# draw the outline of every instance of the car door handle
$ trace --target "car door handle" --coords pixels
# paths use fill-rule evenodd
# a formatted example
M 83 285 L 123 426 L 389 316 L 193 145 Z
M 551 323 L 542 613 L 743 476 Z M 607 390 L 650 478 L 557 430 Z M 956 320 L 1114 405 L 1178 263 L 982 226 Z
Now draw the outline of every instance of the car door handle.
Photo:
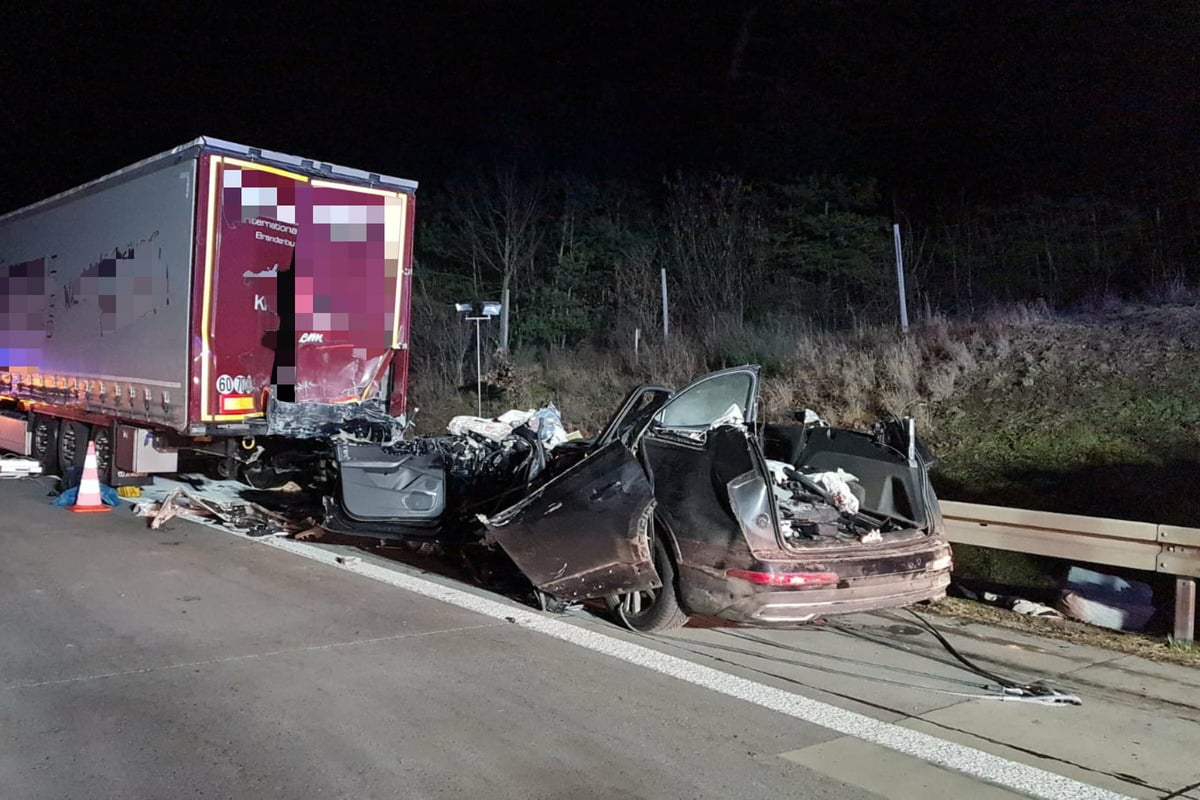
M 609 499 L 614 495 L 620 492 L 622 488 L 622 482 L 618 480 L 594 491 L 590 497 L 590 502 L 603 502 Z

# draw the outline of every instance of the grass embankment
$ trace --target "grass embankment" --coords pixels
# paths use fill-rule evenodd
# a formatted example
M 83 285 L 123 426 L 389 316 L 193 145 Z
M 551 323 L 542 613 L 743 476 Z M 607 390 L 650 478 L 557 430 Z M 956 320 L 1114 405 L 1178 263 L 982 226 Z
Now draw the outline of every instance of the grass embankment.
M 1014 506 L 1183 525 L 1200 526 L 1200 307 L 1194 306 L 1126 307 L 1104 313 L 1049 319 L 1013 331 L 1006 356 L 981 364 L 954 399 L 937 414 L 933 437 L 941 464 L 937 474 L 948 497 L 992 503 L 998 495 Z
M 1200 307 L 1185 305 L 1124 306 L 1100 312 L 1048 318 L 1012 331 L 1007 354 L 981 364 L 936 417 L 933 438 L 939 462 L 935 475 L 940 494 L 945 498 L 1042 510 L 1200 527 Z M 1063 561 L 960 546 L 955 550 L 959 577 L 990 581 L 1029 595 L 1052 589 L 1068 565 Z M 1164 576 L 1130 573 L 1128 577 L 1152 584 L 1161 613 L 1152 624 L 1160 631 L 1168 622 L 1174 582 Z

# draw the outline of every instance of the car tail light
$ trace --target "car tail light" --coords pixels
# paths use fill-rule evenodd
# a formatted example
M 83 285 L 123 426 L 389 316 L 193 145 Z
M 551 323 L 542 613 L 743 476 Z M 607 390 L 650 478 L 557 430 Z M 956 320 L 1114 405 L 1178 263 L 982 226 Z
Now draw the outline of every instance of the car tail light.
M 926 567 L 926 571 L 941 571 L 951 569 L 953 565 L 952 554 L 946 553 L 930 561 Z
M 839 581 L 839 577 L 836 573 L 828 572 L 785 572 L 777 573 L 733 569 L 725 571 L 727 576 L 744 580 L 757 584 L 770 586 L 789 587 L 824 586 L 836 585 Z

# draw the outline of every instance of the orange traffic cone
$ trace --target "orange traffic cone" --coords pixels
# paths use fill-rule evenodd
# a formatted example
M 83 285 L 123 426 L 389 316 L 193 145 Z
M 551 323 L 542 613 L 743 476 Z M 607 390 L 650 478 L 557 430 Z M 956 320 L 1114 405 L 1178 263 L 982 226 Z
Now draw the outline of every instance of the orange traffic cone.
M 71 512 L 107 512 L 112 510 L 102 500 L 94 442 L 89 442 L 82 476 L 79 486 L 75 504 L 69 508 Z

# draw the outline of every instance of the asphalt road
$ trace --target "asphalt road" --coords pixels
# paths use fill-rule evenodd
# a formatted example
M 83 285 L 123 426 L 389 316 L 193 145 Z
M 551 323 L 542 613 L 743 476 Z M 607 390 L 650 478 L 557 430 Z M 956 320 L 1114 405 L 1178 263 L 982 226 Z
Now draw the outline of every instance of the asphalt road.
M 44 485 L 9 481 L 0 486 L 4 515 L 0 543 L 0 792 L 3 798 L 288 798 L 451 797 L 526 798 L 863 797 L 866 793 L 777 756 L 836 737 L 827 731 L 526 630 L 179 521 L 156 533 L 126 512 L 81 516 L 48 507 Z
M 361 553 L 364 565 L 405 575 L 412 591 L 178 519 L 156 532 L 126 511 L 80 516 L 48 506 L 45 483 L 0 480 L 0 799 L 47 798 L 467 797 L 674 798 L 1010 797 L 1004 765 L 1031 767 L 1076 781 L 1041 797 L 1200 797 L 1192 752 L 1200 717 L 1195 698 L 1200 681 L 1182 668 L 1162 668 L 1115 654 L 939 621 L 969 657 L 1018 678 L 1049 677 L 1085 699 L 1080 708 L 1051 708 L 981 699 L 978 682 L 902 615 L 864 616 L 797 631 L 755 631 L 700 626 L 666 637 L 635 636 L 583 613 L 564 618 L 538 614 L 484 592 Z M 823 712 L 782 713 L 721 691 L 723 678 L 823 703 L 862 720 L 1001 758 L 991 783 L 832 729 Z M 711 688 L 622 660 L 621 647 L 644 648 L 709 675 Z M 435 600 L 422 587 L 444 588 L 460 599 Z M 592 638 L 582 646 L 555 637 L 564 631 Z M 473 612 L 476 597 L 501 611 Z M 331 546 L 313 554 L 359 553 Z

